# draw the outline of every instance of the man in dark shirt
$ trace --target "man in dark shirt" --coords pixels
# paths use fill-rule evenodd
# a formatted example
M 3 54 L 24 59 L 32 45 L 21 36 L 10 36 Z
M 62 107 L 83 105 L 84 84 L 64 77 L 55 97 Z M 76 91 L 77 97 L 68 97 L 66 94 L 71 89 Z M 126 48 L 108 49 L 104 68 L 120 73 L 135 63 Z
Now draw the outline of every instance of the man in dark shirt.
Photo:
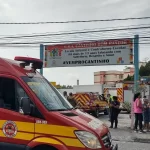
M 111 124 L 110 128 L 113 128 L 114 121 L 115 123 L 115 128 L 117 128 L 118 122 L 118 114 L 120 113 L 120 109 L 119 108 L 120 104 L 118 100 L 117 101 L 117 96 L 113 96 L 113 102 L 112 100 L 110 104 L 111 106 Z

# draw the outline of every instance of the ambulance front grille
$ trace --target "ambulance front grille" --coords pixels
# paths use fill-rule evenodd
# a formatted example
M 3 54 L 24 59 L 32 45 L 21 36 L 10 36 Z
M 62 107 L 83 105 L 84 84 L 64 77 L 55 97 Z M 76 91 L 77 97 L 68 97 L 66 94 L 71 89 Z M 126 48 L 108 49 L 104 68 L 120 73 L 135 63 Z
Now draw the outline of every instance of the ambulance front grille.
M 103 137 L 102 135 L 102 140 L 104 145 L 106 148 L 110 148 L 112 143 L 112 141 L 110 133 L 105 134 Z

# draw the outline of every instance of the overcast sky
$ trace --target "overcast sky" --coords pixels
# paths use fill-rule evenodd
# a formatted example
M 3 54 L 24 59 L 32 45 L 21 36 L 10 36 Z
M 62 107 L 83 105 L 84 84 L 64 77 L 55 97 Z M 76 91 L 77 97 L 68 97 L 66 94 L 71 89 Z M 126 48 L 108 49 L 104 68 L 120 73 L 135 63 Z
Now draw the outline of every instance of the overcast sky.
M 84 20 L 104 19 L 121 18 L 150 16 L 150 0 L 0 0 L 0 22 L 31 22 L 54 21 Z M 127 26 L 143 24 L 150 24 L 150 19 L 148 20 L 136 20 L 124 21 L 106 22 L 88 23 L 66 24 L 57 24 L 35 25 L 0 25 L 0 37 L 9 36 L 38 33 L 45 33 L 58 32 L 80 30 L 90 29 L 90 30 L 103 28 L 123 26 Z M 96 67 L 92 67 L 86 67 L 64 68 L 54 68 L 44 69 L 44 76 L 50 81 L 55 81 L 61 84 L 69 84 L 73 85 L 76 84 L 76 80 L 79 79 L 81 84 L 94 84 L 94 78 L 93 74 L 95 71 L 110 70 L 122 70 L 125 66 L 102 66 Z M 44 38 L 22 39 L 10 39 L 1 40 L 0 42 L 16 42 L 21 41 L 25 42 L 38 41 L 58 41 L 79 40 L 98 39 L 124 37 L 128 36 L 133 37 L 133 35 L 138 33 L 142 36 L 150 34 L 150 29 L 148 30 L 132 31 L 108 33 L 98 33 L 69 36 L 56 36 Z M 25 56 L 38 57 L 39 59 L 39 47 L 26 47 L 20 48 L 8 47 L 0 46 L 0 56 L 12 59 L 17 55 Z M 150 56 L 150 45 L 140 45 L 140 60 Z

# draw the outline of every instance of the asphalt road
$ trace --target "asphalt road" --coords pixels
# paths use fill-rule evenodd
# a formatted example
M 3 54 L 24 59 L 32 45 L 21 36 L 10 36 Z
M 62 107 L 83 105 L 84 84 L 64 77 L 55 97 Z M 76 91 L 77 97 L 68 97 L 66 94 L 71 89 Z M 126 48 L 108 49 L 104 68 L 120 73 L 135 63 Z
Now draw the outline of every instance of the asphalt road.
M 150 143 L 145 143 L 133 142 L 133 140 L 135 137 L 134 132 L 133 134 L 131 129 L 129 129 L 129 128 L 131 124 L 131 121 L 129 117 L 129 114 L 119 114 L 119 122 L 118 129 L 110 129 L 111 135 L 112 135 L 113 143 L 119 144 L 118 145 L 119 150 L 150 150 Z M 99 118 L 100 120 L 104 122 L 109 126 L 110 126 L 110 122 L 108 120 L 108 116 L 106 116 L 102 114 L 101 114 Z M 147 133 L 146 136 L 141 134 L 137 134 L 138 137 L 143 137 L 143 135 L 146 140 L 147 136 L 150 137 L 150 133 Z
M 119 144 L 118 145 L 119 150 L 150 150 L 150 144 L 146 143 L 142 143 L 128 142 L 123 142 L 117 141 L 119 142 L 113 142 L 115 143 Z

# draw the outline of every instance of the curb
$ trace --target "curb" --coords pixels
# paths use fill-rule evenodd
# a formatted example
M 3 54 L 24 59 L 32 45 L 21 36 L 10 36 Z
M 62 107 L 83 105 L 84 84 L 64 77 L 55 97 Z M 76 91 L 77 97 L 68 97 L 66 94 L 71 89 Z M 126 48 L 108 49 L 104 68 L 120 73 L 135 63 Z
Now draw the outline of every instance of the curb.
M 144 139 L 136 138 L 135 137 L 134 142 L 143 143 L 150 143 L 150 139 Z
M 136 139 L 127 140 L 113 139 L 112 140 L 112 141 L 119 142 L 127 142 L 134 143 L 132 142 L 139 143 L 150 143 L 150 139 L 144 139 L 134 138 Z
M 133 140 L 122 140 L 116 139 L 112 139 L 112 141 L 117 142 L 131 142 L 131 143 L 135 141 Z

